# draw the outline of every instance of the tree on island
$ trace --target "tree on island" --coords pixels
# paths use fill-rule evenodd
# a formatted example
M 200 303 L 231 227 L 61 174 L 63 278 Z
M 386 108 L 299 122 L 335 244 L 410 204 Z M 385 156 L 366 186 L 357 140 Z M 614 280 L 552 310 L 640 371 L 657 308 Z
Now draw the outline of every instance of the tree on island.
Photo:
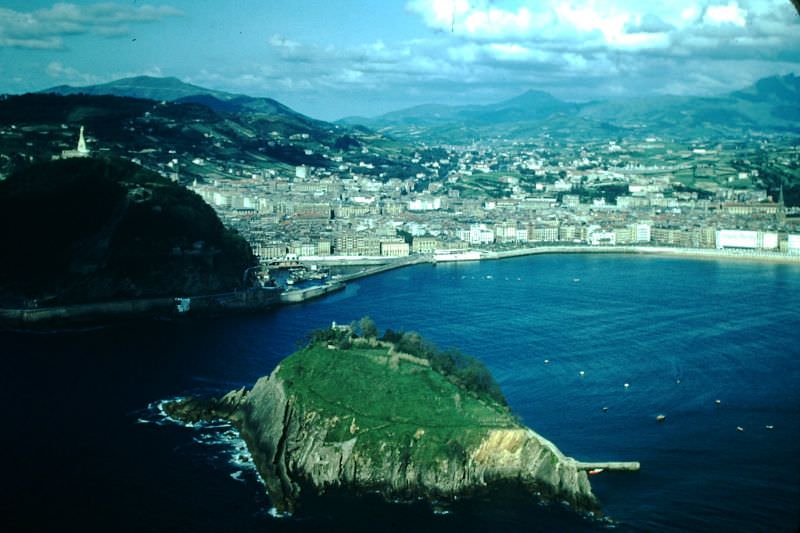
M 374 321 L 368 316 L 365 316 L 359 320 L 359 329 L 362 337 L 368 339 L 374 339 L 378 337 L 378 330 Z

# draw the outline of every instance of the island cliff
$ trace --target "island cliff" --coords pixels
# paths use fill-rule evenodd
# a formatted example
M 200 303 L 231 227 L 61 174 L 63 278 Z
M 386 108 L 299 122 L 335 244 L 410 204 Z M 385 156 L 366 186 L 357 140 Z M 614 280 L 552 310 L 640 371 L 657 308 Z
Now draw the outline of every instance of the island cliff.
M 313 339 L 309 345 L 286 359 L 268 376 L 259 379 L 249 392 L 243 389 L 229 393 L 219 400 L 184 399 L 166 406 L 168 414 L 184 420 L 226 418 L 233 422 L 246 442 L 271 499 L 277 510 L 292 512 L 302 507 L 303 499 L 342 489 L 360 494 L 379 493 L 387 500 L 443 502 L 490 493 L 495 486 L 511 486 L 542 500 L 565 501 L 581 511 L 599 510 L 583 465 L 563 455 L 555 445 L 519 423 L 509 411 L 488 373 L 472 359 L 458 354 L 433 351 L 425 343 L 403 342 L 407 335 L 400 335 L 400 342 L 380 341 L 374 338 Z M 422 357 L 399 350 L 403 347 L 426 346 Z M 441 369 L 451 363 L 448 373 Z

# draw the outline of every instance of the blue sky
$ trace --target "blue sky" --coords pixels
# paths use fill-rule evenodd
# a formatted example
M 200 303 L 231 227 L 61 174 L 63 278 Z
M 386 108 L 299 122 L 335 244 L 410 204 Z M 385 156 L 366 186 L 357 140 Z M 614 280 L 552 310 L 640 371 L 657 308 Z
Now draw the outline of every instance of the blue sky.
M 315 118 L 334 119 L 349 115 L 372 115 L 422 103 L 491 103 L 532 89 L 544 90 L 566 100 L 600 99 L 647 94 L 718 94 L 743 87 L 762 77 L 800 71 L 800 18 L 789 0 L 675 0 L 656 2 L 640 0 L 279 0 L 164 0 L 155 4 L 136 0 L 55 2 L 36 0 L 5 0 L 0 6 L 0 92 L 19 93 L 61 84 L 87 85 L 134 75 L 174 76 L 205 87 L 273 98 Z

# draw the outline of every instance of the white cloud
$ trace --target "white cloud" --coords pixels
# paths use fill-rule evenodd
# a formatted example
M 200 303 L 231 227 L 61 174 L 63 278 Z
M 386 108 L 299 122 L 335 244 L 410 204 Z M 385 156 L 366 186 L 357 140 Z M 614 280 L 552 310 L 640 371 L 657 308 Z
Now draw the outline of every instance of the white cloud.
M 129 25 L 153 22 L 169 17 L 182 15 L 177 9 L 167 6 L 154 6 L 150 5 L 134 6 L 112 3 L 103 3 L 88 5 L 80 5 L 68 3 L 57 3 L 49 8 L 25 12 L 0 7 L 0 47 L 7 47 L 37 49 L 59 49 L 64 47 L 64 38 L 72 35 L 91 34 L 107 37 L 118 37 L 128 35 L 130 31 Z
M 644 2 L 640 0 L 411 0 L 406 4 L 425 29 L 413 39 L 397 43 L 388 39 L 341 46 L 276 35 L 267 38 L 263 57 L 251 65 L 219 65 L 216 72 L 199 75 L 193 82 L 272 96 L 293 106 L 332 100 L 335 96 L 351 102 L 355 93 L 359 100 L 349 106 L 356 114 L 359 107 L 392 101 L 388 108 L 424 102 L 494 102 L 532 88 L 548 91 L 565 99 L 585 99 L 655 92 L 709 94 L 747 85 L 759 77 L 779 72 L 800 71 L 800 19 L 785 0 L 676 0 L 668 2 Z M 329 110 L 318 114 L 332 118 Z
M 79 85 L 90 85 L 100 83 L 105 80 L 98 76 L 91 74 L 81 72 L 73 67 L 66 66 L 59 62 L 50 62 L 45 69 L 48 76 L 64 84 Z
M 714 25 L 731 24 L 742 27 L 746 25 L 746 21 L 747 11 L 739 7 L 737 2 L 731 2 L 726 5 L 713 5 L 707 7 L 702 21 L 707 24 Z

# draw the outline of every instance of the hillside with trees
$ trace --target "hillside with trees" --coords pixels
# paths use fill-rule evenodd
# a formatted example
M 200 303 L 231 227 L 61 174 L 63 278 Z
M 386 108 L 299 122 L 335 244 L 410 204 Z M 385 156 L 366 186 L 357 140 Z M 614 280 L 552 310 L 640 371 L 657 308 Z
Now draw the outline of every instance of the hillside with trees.
M 0 303 L 7 307 L 75 303 L 158 296 L 184 296 L 231 290 L 240 286 L 244 270 L 255 262 L 248 243 L 234 232 L 225 228 L 211 207 L 194 193 L 130 162 L 116 159 L 77 158 L 30 165 L 0 182 L 0 242 L 4 259 L 0 264 Z

